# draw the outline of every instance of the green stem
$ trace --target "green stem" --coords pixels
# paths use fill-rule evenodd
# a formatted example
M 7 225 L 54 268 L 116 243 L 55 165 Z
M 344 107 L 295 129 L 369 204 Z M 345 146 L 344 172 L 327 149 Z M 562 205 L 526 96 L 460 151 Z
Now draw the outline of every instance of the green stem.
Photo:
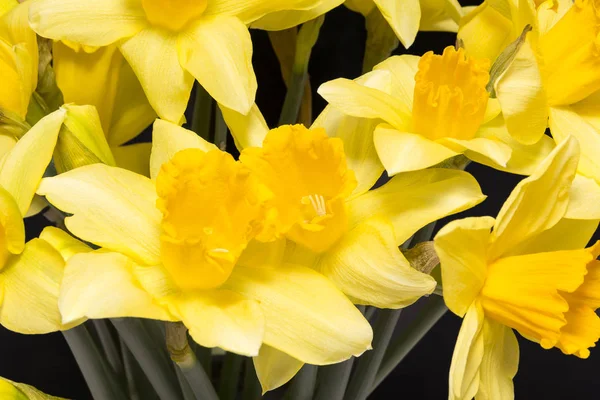
M 176 368 L 176 372 L 178 380 L 179 383 L 183 393 L 183 400 L 196 400 L 196 397 L 188 381 L 180 368 Z
M 162 400 L 168 400 L 181 398 L 181 392 L 178 387 L 177 382 L 177 378 L 165 351 L 156 345 L 148 332 L 140 320 L 129 318 L 120 318 L 111 320 L 121 337 L 137 361 Z
M 425 226 L 415 233 L 410 243 L 410 247 L 413 247 L 418 244 L 424 242 L 431 240 L 436 224 L 436 222 L 434 221 Z
M 431 296 L 427 299 L 427 303 L 420 311 L 416 318 L 398 337 L 388 348 L 371 389 L 372 392 L 395 368 L 414 347 L 447 311 L 443 298 L 436 296 Z
M 120 337 L 120 344 L 125 374 L 127 381 L 127 386 L 129 394 L 131 400 L 154 400 L 158 399 L 158 396 L 139 365 L 136 361 L 123 340 Z
M 305 364 L 293 379 L 289 388 L 286 394 L 286 400 L 311 400 L 313 397 L 316 385 L 317 372 L 318 370 L 317 366 Z
M 238 389 L 239 378 L 243 360 L 242 357 L 232 353 L 227 353 L 224 357 L 223 366 L 221 372 L 221 376 L 219 386 L 219 400 L 234 400 L 236 396 Z
M 98 349 L 85 325 L 79 325 L 79 326 L 62 332 L 77 362 L 91 393 L 95 400 L 126 400 L 127 398 L 122 388 Z
M 247 358 L 245 363 L 244 384 L 244 388 L 242 400 L 256 400 L 261 399 L 261 387 L 256 374 L 252 358 Z
M 391 310 L 385 309 L 379 311 L 374 327 L 373 350 L 367 353 L 358 359 L 357 365 L 347 390 L 345 400 L 365 400 L 369 394 L 384 355 L 395 328 L 402 310 Z
M 219 148 L 225 152 L 227 145 L 227 135 L 228 129 L 226 124 L 220 107 L 215 107 L 215 129 L 214 144 Z
M 114 374 L 119 377 L 123 376 L 123 367 L 119 350 L 117 347 L 106 320 L 97 319 L 92 321 L 98 334 L 101 346 Z
M 352 358 L 348 360 L 337 364 L 321 367 L 319 371 L 319 385 L 315 397 L 316 400 L 343 400 L 354 363 L 355 359 Z
M 192 341 L 192 345 L 191 346 L 192 350 L 196 356 L 196 357 L 209 377 L 212 376 L 212 349 L 201 346 L 196 343 Z
M 201 137 L 206 140 L 211 141 L 210 131 L 213 102 L 212 98 L 204 88 L 200 84 L 196 83 L 196 91 L 193 115 L 192 117 L 191 130 L 197 133 Z

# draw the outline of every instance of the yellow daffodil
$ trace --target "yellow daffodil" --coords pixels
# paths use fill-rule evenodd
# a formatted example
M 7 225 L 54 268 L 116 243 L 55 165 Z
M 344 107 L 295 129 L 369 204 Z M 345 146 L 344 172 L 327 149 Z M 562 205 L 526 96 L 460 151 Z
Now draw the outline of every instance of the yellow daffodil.
M 115 45 L 94 49 L 78 47 L 72 48 L 61 42 L 55 42 L 53 46 L 53 63 L 57 84 L 63 95 L 65 103 L 74 103 L 80 105 L 92 105 L 96 107 L 107 140 L 118 166 L 148 175 L 148 165 L 151 145 L 147 143 L 124 145 L 137 136 L 152 123 L 156 116 L 146 97 L 136 76 Z M 85 91 L 81 86 L 82 82 L 86 82 Z
M 510 2 L 489 4 L 485 2 L 463 20 L 459 33 L 469 54 L 489 57 L 493 60 L 501 53 L 506 45 L 517 38 L 527 23 L 533 27 L 511 65 L 495 82 L 495 89 L 510 134 L 522 143 L 532 143 L 540 139 L 547 141 L 544 131 L 549 125 L 554 140 L 559 143 L 571 134 L 581 142 L 581 157 L 577 176 L 571 188 L 572 192 L 567 217 L 578 219 L 600 219 L 600 165 L 597 161 L 597 155 L 600 150 L 600 126 L 598 122 L 600 106 L 600 60 L 597 55 L 597 39 L 600 8 L 598 1 L 570 1 L 554 0 L 537 4 L 522 2 L 517 6 Z
M 349 121 L 359 121 L 369 126 L 360 128 L 373 133 L 374 144 L 381 161 L 390 175 L 427 168 L 462 153 L 475 161 L 501 169 L 529 171 L 548 146 L 548 142 L 543 141 L 527 149 L 511 138 L 506 131 L 497 101 L 489 98 L 486 86 L 489 78 L 487 61 L 467 57 L 462 49 L 447 47 L 442 55 L 436 55 L 430 52 L 421 57 L 404 55 L 392 57 L 375 67 L 374 71 L 366 74 L 356 80 L 338 79 L 325 83 L 319 88 L 319 92 L 336 111 L 330 117 L 326 112 L 323 118 L 339 119 L 346 115 Z
M 16 145 L 4 156 L 0 164 L 0 241 L 1 245 L 0 270 L 0 324 L 11 330 L 22 333 L 45 333 L 63 329 L 58 308 L 58 293 L 64 267 L 64 262 L 60 255 L 49 243 L 42 239 L 34 239 L 26 243 L 23 219 L 31 205 L 35 192 L 50 161 L 65 114 L 64 110 L 59 110 L 42 119 L 18 141 Z
M 435 238 L 435 248 L 441 263 L 445 302 L 450 310 L 464 319 L 457 341 L 450 370 L 450 399 L 514 399 L 512 380 L 518 369 L 519 350 L 513 328 L 526 338 L 539 343 L 546 350 L 557 346 L 563 353 L 585 358 L 600 336 L 600 320 L 593 310 L 600 307 L 600 263 L 596 259 L 600 251 L 598 243 L 590 248 L 584 248 L 598 225 L 597 221 L 580 221 L 563 219 L 569 199 L 569 187 L 575 176 L 579 153 L 577 140 L 568 137 L 549 156 L 532 175 L 518 184 L 495 219 L 488 217 L 469 218 L 452 222 L 443 228 Z
M 270 213 L 266 201 L 273 196 L 246 167 L 193 133 L 168 122 L 157 120 L 155 124 L 150 169 L 152 179 L 119 168 L 98 164 L 85 166 L 42 181 L 39 192 L 60 209 L 73 215 L 65 219 L 66 228 L 79 237 L 103 248 L 96 251 L 72 255 L 68 260 L 61 288 L 60 307 L 64 323 L 84 318 L 102 318 L 132 316 L 184 322 L 196 342 L 207 347 L 218 347 L 244 355 L 256 356 L 261 345 L 271 347 L 305 362 L 318 365 L 338 362 L 362 353 L 370 347 L 372 330 L 362 315 L 328 279 L 308 267 L 286 263 L 272 263 L 278 258 L 267 255 L 279 248 L 278 240 L 271 244 L 258 242 L 246 249 L 248 242 L 253 239 L 268 240 L 272 238 L 265 228 Z M 265 251 L 254 251 L 264 246 Z
M 220 104 L 244 114 L 248 112 L 253 103 L 257 85 L 251 63 L 252 45 L 247 25 L 272 12 L 300 9 L 311 9 L 319 6 L 321 2 L 316 0 L 199 0 L 98 0 L 91 3 L 78 0 L 63 1 L 58 3 L 52 0 L 41 0 L 31 5 L 30 20 L 33 29 L 43 37 L 94 47 L 116 44 L 137 75 L 150 103 L 161 118 L 175 122 L 181 120 L 189 98 L 194 77 Z
M 25 384 L 14 382 L 4 378 L 0 377 L 0 397 L 5 400 L 65 400 L 61 398 L 48 395 L 31 386 Z

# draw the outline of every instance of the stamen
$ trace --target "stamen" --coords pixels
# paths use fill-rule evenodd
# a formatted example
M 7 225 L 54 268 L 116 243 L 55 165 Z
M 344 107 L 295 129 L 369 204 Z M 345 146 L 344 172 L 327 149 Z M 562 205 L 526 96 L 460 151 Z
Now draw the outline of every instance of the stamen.
M 321 217 L 327 215 L 327 209 L 325 200 L 323 196 L 321 195 L 316 194 L 312 194 L 312 195 L 307 196 L 310 201 L 317 216 Z

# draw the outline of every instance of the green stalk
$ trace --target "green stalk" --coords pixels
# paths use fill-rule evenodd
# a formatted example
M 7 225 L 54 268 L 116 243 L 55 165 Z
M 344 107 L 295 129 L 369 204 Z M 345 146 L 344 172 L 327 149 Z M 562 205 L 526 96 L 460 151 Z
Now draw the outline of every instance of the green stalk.
M 220 107 L 215 107 L 215 129 L 214 144 L 219 148 L 225 152 L 227 145 L 227 136 L 228 128 L 226 124 Z
M 106 320 L 97 319 L 92 321 L 98 335 L 102 349 L 114 374 L 119 377 L 122 377 L 124 371 L 119 350 L 117 347 Z
M 227 353 L 224 357 L 223 366 L 221 372 L 218 395 L 220 400 L 234 400 L 237 394 L 240 374 L 243 360 L 242 357 L 232 353 Z
M 194 108 L 191 125 L 191 130 L 207 141 L 211 141 L 211 137 L 210 132 L 213 101 L 211 97 L 205 89 L 201 85 L 196 82 L 196 93 L 195 97 Z
M 370 392 L 378 370 L 397 323 L 402 310 L 394 310 L 384 309 L 379 311 L 374 328 L 373 349 L 362 356 L 358 360 L 356 368 L 346 392 L 345 400 L 365 400 Z
M 297 36 L 296 48 L 291 76 L 279 121 L 279 125 L 294 124 L 297 122 L 307 79 L 308 79 L 308 69 L 311 52 L 318 38 L 321 27 L 324 21 L 324 16 L 322 15 L 314 19 L 303 24 Z
M 318 370 L 317 366 L 305 364 L 293 379 L 289 388 L 286 394 L 286 400 L 311 400 L 313 397 L 316 385 L 317 372 Z
M 242 400 L 257 400 L 262 398 L 261 394 L 262 390 L 256 374 L 252 358 L 247 358 L 245 363 L 244 384 L 244 389 L 243 393 Z
M 419 313 L 415 320 L 408 326 L 388 348 L 375 379 L 374 383 L 371 389 L 372 392 L 395 368 L 414 347 L 447 311 L 443 298 L 438 296 L 429 296 L 427 303 Z
M 181 392 L 177 384 L 177 377 L 165 351 L 159 347 L 154 343 L 152 338 L 139 319 L 127 318 L 120 318 L 111 320 L 121 337 L 135 358 L 162 400 L 169 400 L 181 398 Z
M 175 323 L 167 323 L 166 336 L 167 347 L 172 360 L 177 366 L 197 399 L 208 400 L 219 400 L 215 390 L 208 376 L 202 366 L 198 361 L 195 354 L 190 348 L 187 337 L 187 329 L 181 322 Z
M 191 387 L 188 382 L 188 381 L 180 368 L 175 368 L 178 380 L 179 383 L 183 393 L 183 400 L 196 400 L 196 397 Z
M 127 398 L 122 388 L 98 349 L 85 325 L 82 324 L 69 330 L 62 332 L 70 348 L 92 394 L 95 400 L 126 400 Z
M 196 357 L 209 377 L 212 375 L 212 349 L 201 346 L 196 343 L 192 341 L 191 347 Z
M 353 358 L 337 364 L 320 367 L 319 372 L 319 383 L 315 397 L 316 400 L 342 400 L 346 391 L 355 359 Z

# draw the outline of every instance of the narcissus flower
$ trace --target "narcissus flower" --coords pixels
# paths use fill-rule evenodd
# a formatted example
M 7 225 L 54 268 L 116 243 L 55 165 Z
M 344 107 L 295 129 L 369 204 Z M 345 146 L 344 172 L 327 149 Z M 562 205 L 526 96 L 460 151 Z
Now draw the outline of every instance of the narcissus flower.
M 537 171 L 517 185 L 495 220 L 490 217 L 469 218 L 452 222 L 443 228 L 435 238 L 435 248 L 440 259 L 445 302 L 450 310 L 464 319 L 454 351 L 450 373 L 450 399 L 508 399 L 514 397 L 512 380 L 517 371 L 519 350 L 513 328 L 526 338 L 539 343 L 545 349 L 556 347 L 564 353 L 586 358 L 600 336 L 600 320 L 594 311 L 600 306 L 600 262 L 596 260 L 600 250 L 600 244 L 584 248 L 598 225 L 598 221 L 563 220 L 569 199 L 569 187 L 575 176 L 579 153 L 577 141 L 570 137 L 560 144 L 539 167 Z
M 59 253 L 47 242 L 42 239 L 33 239 L 25 244 L 25 232 L 23 220 L 29 209 L 36 190 L 49 163 L 65 114 L 64 110 L 59 110 L 42 119 L 18 141 L 16 145 L 3 157 L 0 170 L 0 324 L 9 329 L 20 333 L 35 334 L 52 332 L 63 328 L 58 308 L 58 294 L 64 267 L 64 262 Z
M 92 105 L 97 109 L 103 131 L 118 166 L 147 175 L 151 145 L 147 142 L 123 146 L 138 135 L 157 118 L 136 76 L 115 45 L 94 49 L 78 47 L 72 48 L 61 42 L 53 42 L 53 64 L 57 84 L 63 95 L 65 103 L 74 103 L 80 105 Z M 82 82 L 86 82 L 85 91 L 81 86 Z
M 304 10 L 319 7 L 322 1 L 312 0 L 233 1 L 229 0 L 98 0 L 91 2 L 76 0 L 57 2 L 51 0 L 36 1 L 31 7 L 30 19 L 33 29 L 42 36 L 57 40 L 62 40 L 86 46 L 106 46 L 116 43 L 138 77 L 150 103 L 161 118 L 176 122 L 180 122 L 188 101 L 194 78 L 220 103 L 245 115 L 253 104 L 257 85 L 251 63 L 252 47 L 247 25 L 272 12 L 300 9 Z
M 61 398 L 56 397 L 45 394 L 33 387 L 28 385 L 11 381 L 0 377 L 0 397 L 7 400 L 66 400 Z
M 252 239 L 269 240 L 270 236 L 264 228 L 269 209 L 266 202 L 273 195 L 246 167 L 190 131 L 158 119 L 155 123 L 150 169 L 152 180 L 124 169 L 98 164 L 85 166 L 42 181 L 39 192 L 60 209 L 73 215 L 65 219 L 66 226 L 74 234 L 103 248 L 92 252 L 76 254 L 68 259 L 61 291 L 60 307 L 64 322 L 80 319 L 133 316 L 158 319 L 183 321 L 195 341 L 206 347 L 218 347 L 244 355 L 256 356 L 263 343 L 311 364 L 335 363 L 362 353 L 370 347 L 372 331 L 364 317 L 329 280 L 310 268 L 288 263 L 273 264 L 265 251 L 255 252 L 246 246 Z M 268 244 L 255 241 L 255 246 L 271 248 Z
M 421 58 L 413 56 L 399 56 L 393 57 L 376 66 L 373 72 L 368 73 L 355 81 L 338 79 L 325 83 L 319 88 L 319 92 L 335 110 L 335 116 L 329 117 L 326 112 L 324 118 L 340 119 L 340 113 L 370 125 L 376 150 L 383 164 L 390 175 L 427 168 L 461 153 L 475 161 L 498 168 L 512 168 L 527 169 L 538 150 L 523 153 L 506 132 L 497 101 L 490 99 L 486 87 L 489 77 L 489 61 L 465 56 L 464 50 L 447 47 L 442 56 L 428 52 Z M 320 124 L 329 124 L 325 122 L 316 121 Z

